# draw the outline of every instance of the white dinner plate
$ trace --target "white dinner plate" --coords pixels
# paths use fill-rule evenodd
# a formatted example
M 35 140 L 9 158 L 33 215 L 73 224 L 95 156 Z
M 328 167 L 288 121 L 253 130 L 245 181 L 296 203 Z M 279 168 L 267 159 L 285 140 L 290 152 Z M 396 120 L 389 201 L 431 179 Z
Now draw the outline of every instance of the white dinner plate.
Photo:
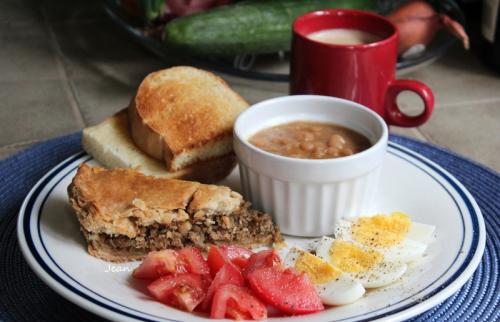
M 485 228 L 480 210 L 470 193 L 450 174 L 434 163 L 414 152 L 394 143 L 390 143 L 388 156 L 383 168 L 381 181 L 373 211 L 377 213 L 389 213 L 394 210 L 409 213 L 414 221 L 436 225 L 436 235 L 424 258 L 411 266 L 404 279 L 390 286 L 368 292 L 362 299 L 350 305 L 328 308 L 322 312 L 306 316 L 309 322 L 324 321 L 353 321 L 374 320 L 395 321 L 410 318 L 431 308 L 451 296 L 470 278 L 480 261 L 485 246 Z M 82 152 L 65 160 L 44 176 L 33 188 L 26 198 L 20 210 L 18 221 L 18 238 L 23 253 L 29 264 L 42 280 L 57 292 L 74 303 L 96 314 L 112 320 L 175 321 L 209 321 L 206 317 L 192 314 L 171 308 L 151 299 L 140 284 L 131 279 L 131 272 L 139 263 L 111 264 L 88 255 L 84 239 L 79 231 L 79 224 L 68 202 L 66 189 L 80 164 L 84 162 L 97 165 L 91 157 Z M 239 180 L 237 170 L 223 183 L 239 191 Z M 277 321 L 304 321 L 304 316 L 271 318 Z M 302 244 L 311 240 L 286 237 L 288 244 Z

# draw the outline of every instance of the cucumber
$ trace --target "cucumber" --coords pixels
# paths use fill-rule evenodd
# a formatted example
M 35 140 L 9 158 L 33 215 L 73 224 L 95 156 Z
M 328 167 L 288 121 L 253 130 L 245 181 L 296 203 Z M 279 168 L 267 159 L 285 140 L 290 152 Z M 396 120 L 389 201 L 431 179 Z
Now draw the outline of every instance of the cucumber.
M 246 0 L 235 4 L 218 7 L 202 13 L 176 18 L 165 26 L 163 38 L 168 47 L 178 49 L 195 56 L 211 56 L 216 57 L 237 55 L 243 53 L 255 54 L 276 52 L 282 50 L 288 50 L 290 46 L 292 22 L 299 16 L 310 11 L 327 8 L 347 8 L 367 10 L 376 10 L 377 0 Z

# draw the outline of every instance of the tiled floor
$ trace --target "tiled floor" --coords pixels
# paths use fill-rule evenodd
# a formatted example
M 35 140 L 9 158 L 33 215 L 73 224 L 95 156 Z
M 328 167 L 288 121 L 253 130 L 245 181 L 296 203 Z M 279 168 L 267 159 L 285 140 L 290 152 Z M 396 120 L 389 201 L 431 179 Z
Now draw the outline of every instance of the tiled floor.
M 168 66 L 165 62 L 145 50 L 133 41 L 107 18 L 97 0 L 2 0 L 0 7 L 0 160 L 37 142 L 79 130 L 85 126 L 97 123 L 127 105 L 141 79 L 150 72 Z M 391 128 L 392 132 L 409 136 L 441 145 L 500 171 L 500 77 L 485 69 L 471 53 L 456 47 L 436 63 L 403 76 L 425 82 L 433 89 L 436 97 L 436 108 L 431 120 L 422 127 L 409 129 Z M 268 98 L 287 94 L 287 84 L 256 81 L 221 75 L 243 96 L 252 103 Z M 421 104 L 414 95 L 404 94 L 399 100 L 403 110 L 409 113 L 418 113 Z

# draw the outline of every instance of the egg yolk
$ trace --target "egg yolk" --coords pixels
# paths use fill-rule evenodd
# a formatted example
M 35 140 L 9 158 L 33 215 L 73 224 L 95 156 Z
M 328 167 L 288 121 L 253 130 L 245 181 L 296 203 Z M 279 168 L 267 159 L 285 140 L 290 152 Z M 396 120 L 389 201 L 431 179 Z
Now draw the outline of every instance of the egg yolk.
M 408 215 L 397 212 L 396 211 L 389 216 L 385 215 L 378 215 L 371 217 L 364 217 L 360 218 L 353 224 L 351 229 L 352 237 L 355 241 L 367 246 L 378 247 L 387 247 L 395 245 L 401 242 L 405 237 L 409 230 L 411 225 L 411 221 Z
M 297 258 L 294 266 L 297 271 L 306 273 L 313 284 L 323 284 L 337 278 L 341 275 L 341 271 L 340 271 L 318 257 L 306 252 L 302 252 Z
M 383 261 L 383 255 L 374 251 L 366 251 L 358 247 L 351 243 L 345 241 L 335 240 L 329 250 L 330 262 L 336 267 L 345 272 L 363 272 L 368 270 Z

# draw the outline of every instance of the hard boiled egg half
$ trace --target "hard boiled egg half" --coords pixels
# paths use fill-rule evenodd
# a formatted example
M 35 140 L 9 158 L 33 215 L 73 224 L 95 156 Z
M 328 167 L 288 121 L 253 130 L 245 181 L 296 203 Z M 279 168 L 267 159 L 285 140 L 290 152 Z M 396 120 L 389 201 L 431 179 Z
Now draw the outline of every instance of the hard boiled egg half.
M 385 286 L 393 283 L 401 277 L 407 270 L 407 264 L 400 262 L 392 262 L 385 259 L 383 254 L 372 250 L 362 248 L 353 243 L 346 241 L 327 237 L 323 237 L 320 241 L 316 252 L 317 256 L 348 275 L 353 279 L 359 282 L 366 288 L 373 288 Z
M 350 242 L 361 248 L 373 250 L 384 255 L 384 261 L 408 263 L 420 257 L 425 251 L 433 233 L 435 228 L 434 226 L 412 222 L 409 216 L 400 212 L 395 212 L 390 215 L 378 215 L 367 217 L 360 217 L 349 220 L 340 220 L 336 229 L 335 234 L 335 238 Z
M 305 273 L 313 284 L 314 284 L 323 303 L 330 305 L 342 305 L 352 303 L 362 297 L 365 292 L 364 287 L 358 282 L 353 279 L 348 275 L 316 256 L 296 247 L 290 249 L 284 261 L 285 267 L 292 267 L 299 272 Z

